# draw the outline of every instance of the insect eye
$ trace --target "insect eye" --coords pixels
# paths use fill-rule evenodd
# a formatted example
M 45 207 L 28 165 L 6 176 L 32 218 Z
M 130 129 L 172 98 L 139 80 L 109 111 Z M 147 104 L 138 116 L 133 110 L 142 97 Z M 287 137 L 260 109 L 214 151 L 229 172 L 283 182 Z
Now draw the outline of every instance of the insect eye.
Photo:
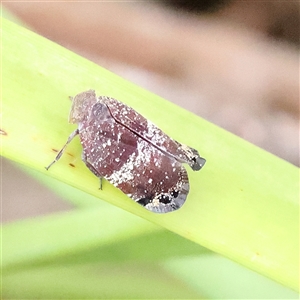
M 108 109 L 105 104 L 100 103 L 96 103 L 93 107 L 92 112 L 93 116 L 100 122 L 111 118 L 111 116 Z

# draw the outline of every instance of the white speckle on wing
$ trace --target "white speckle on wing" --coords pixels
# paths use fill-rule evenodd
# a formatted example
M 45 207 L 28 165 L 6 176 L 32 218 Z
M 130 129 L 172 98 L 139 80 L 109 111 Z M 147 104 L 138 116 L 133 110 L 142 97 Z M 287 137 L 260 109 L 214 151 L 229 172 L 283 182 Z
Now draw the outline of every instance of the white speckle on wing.
M 149 151 L 145 151 L 148 145 L 148 143 L 142 139 L 139 139 L 136 151 L 131 154 L 127 160 L 119 170 L 115 171 L 109 176 L 106 179 L 116 186 L 117 186 L 125 182 L 133 181 L 135 177 L 140 177 L 144 172 L 144 166 L 149 164 L 151 158 Z M 119 158 L 115 158 L 115 161 L 119 160 Z M 111 152 L 114 153 L 114 151 Z

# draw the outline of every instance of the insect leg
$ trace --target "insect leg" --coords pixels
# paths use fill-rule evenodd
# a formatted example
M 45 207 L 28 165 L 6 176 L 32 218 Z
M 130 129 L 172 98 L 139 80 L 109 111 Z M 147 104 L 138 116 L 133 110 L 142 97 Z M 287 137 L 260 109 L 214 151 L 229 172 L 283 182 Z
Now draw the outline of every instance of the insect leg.
M 92 173 L 98 177 L 100 181 L 99 184 L 99 189 L 102 190 L 102 179 L 103 177 L 99 175 L 99 174 L 95 168 L 89 163 L 86 161 L 84 161 L 86 165 L 90 170 L 91 172 L 92 170 Z
M 75 131 L 71 133 L 71 134 L 68 138 L 67 142 L 66 143 L 63 147 L 58 153 L 54 160 L 46 167 L 45 167 L 47 171 L 55 162 L 56 162 L 60 159 L 65 150 L 67 146 L 78 133 L 79 135 L 79 131 L 77 128 Z
M 82 160 L 86 165 L 91 172 L 99 178 L 100 182 L 99 181 L 100 185 L 99 183 L 99 189 L 102 190 L 102 178 L 103 178 L 99 173 L 93 166 L 91 163 L 89 163 L 84 152 L 82 154 Z

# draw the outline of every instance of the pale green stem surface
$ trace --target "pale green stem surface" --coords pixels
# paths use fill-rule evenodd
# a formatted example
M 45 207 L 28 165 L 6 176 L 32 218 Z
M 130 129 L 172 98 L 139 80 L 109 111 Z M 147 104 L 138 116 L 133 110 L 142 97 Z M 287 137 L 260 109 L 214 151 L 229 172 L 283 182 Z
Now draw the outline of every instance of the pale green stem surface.
M 283 284 L 298 291 L 299 277 L 299 172 L 298 168 L 190 113 L 144 90 L 85 59 L 25 29 L 3 19 L 2 24 L 2 79 L 1 140 L 2 155 L 73 186 L 83 191 L 131 212 L 229 258 Z M 98 95 L 106 95 L 111 96 L 131 106 L 151 120 L 173 138 L 198 150 L 207 160 L 205 167 L 199 173 L 188 170 L 191 190 L 185 205 L 177 212 L 161 215 L 151 213 L 135 203 L 104 180 L 103 190 L 99 191 L 99 181 L 85 166 L 80 158 L 81 148 L 79 140 L 75 139 L 59 162 L 48 171 L 44 168 L 53 160 L 55 153 L 52 149 L 60 150 L 69 135 L 76 127 L 67 123 L 70 101 L 68 97 L 91 88 L 95 89 Z M 10 254 L 3 252 L 3 259 Z

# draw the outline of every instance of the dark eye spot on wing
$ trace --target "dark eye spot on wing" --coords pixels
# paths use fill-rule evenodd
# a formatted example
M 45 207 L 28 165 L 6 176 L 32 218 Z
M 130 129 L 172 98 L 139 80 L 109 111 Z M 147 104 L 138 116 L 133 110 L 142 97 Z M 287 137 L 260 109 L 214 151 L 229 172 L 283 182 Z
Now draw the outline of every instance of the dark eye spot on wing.
M 137 201 L 137 203 L 138 203 L 143 206 L 145 206 L 150 203 L 152 202 L 153 198 L 151 197 L 152 198 L 148 197 L 144 197 L 146 198 L 142 198 Z
M 160 194 L 159 201 L 160 202 L 166 204 L 170 203 L 171 201 L 170 197 L 166 195 L 162 194 L 161 196 Z
M 179 194 L 179 191 L 172 191 L 171 194 L 172 197 L 177 198 Z

